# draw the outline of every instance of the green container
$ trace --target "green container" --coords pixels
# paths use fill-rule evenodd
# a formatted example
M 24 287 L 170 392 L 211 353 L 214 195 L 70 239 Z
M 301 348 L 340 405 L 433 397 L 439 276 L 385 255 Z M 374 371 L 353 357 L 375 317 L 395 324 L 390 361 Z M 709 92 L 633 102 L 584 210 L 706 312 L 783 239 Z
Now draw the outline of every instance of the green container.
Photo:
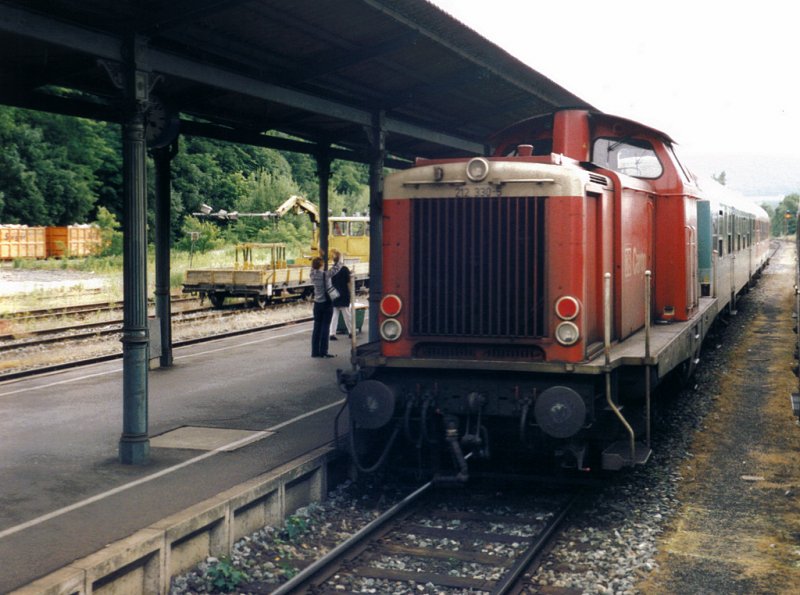
M 361 332 L 365 317 L 367 306 L 363 305 L 355 305 L 355 326 L 357 334 Z M 342 314 L 340 311 L 338 314 L 337 330 L 337 334 L 347 334 L 347 328 Z

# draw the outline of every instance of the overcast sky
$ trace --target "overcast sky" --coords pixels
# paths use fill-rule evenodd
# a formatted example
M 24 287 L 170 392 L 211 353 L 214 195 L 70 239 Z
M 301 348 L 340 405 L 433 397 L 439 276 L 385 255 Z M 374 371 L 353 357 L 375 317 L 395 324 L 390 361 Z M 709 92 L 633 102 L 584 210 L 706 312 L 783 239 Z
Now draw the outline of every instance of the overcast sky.
M 668 133 L 687 153 L 721 153 L 796 156 L 800 129 L 800 20 L 792 2 L 771 0 L 754 1 L 680 0 L 649 2 L 642 0 L 603 1 L 577 0 L 555 1 L 520 0 L 430 0 L 445 11 L 548 78 L 603 111 L 632 119 Z

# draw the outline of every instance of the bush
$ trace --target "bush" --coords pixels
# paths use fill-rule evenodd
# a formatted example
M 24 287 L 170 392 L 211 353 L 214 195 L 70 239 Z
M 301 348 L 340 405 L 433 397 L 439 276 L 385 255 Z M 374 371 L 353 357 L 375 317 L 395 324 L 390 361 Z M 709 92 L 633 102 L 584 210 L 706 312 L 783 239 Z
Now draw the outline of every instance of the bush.
M 222 557 L 217 563 L 209 567 L 206 572 L 206 576 L 214 588 L 221 592 L 229 592 L 235 590 L 238 585 L 243 582 L 250 579 L 247 574 L 233 565 L 227 557 Z
M 182 231 L 184 235 L 176 244 L 176 248 L 186 251 L 206 252 L 220 247 L 223 242 L 220 236 L 220 230 L 217 224 L 209 222 L 202 221 L 193 216 L 185 217 L 184 224 Z
M 95 223 L 100 228 L 101 246 L 99 256 L 106 256 L 121 255 L 123 252 L 123 233 L 119 231 L 120 225 L 113 213 L 104 207 L 100 206 L 97 210 L 97 218 Z

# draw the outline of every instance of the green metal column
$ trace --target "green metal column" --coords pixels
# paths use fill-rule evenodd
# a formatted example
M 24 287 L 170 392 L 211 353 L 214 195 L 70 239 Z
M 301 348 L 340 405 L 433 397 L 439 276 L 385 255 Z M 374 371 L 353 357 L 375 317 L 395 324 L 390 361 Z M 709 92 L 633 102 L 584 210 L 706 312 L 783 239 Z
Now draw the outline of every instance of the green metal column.
M 170 367 L 173 362 L 171 326 L 170 265 L 170 254 L 171 240 L 170 225 L 171 203 L 171 161 L 177 153 L 177 141 L 170 146 L 159 149 L 153 151 L 156 179 L 155 256 L 155 297 L 156 315 L 159 321 L 161 345 L 160 367 Z
M 385 115 L 382 111 L 375 114 L 373 118 L 373 125 L 370 132 L 371 150 L 369 169 L 370 207 L 370 252 L 369 341 L 379 341 L 379 328 L 378 323 L 380 302 L 382 298 L 382 224 L 383 202 L 383 171 L 386 154 L 385 143 Z
M 123 255 L 124 315 L 122 336 L 123 350 L 123 429 L 119 445 L 119 457 L 122 464 L 136 464 L 146 462 L 149 456 L 148 415 L 148 347 L 146 261 L 146 173 L 143 102 L 133 96 L 133 91 L 129 91 L 126 119 L 123 126 L 123 185 L 124 199 L 123 222 Z
M 331 159 L 328 147 L 323 147 L 315 156 L 317 164 L 317 171 L 319 186 L 319 201 L 320 219 L 319 242 L 320 255 L 324 257 L 325 269 L 330 256 L 328 253 L 329 223 L 329 184 L 331 168 Z

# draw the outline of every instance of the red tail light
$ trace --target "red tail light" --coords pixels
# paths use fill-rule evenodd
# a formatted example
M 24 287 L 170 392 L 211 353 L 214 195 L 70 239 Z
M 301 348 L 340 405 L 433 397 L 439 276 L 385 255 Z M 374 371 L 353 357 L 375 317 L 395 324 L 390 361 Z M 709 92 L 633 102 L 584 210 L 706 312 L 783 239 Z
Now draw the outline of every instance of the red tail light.
M 381 312 L 388 317 L 394 317 L 398 315 L 402 309 L 402 301 L 399 296 L 392 294 L 386 294 L 381 301 L 380 306 Z
M 580 312 L 580 303 L 576 298 L 569 296 L 563 296 L 556 301 L 555 308 L 556 315 L 563 320 L 571 320 L 577 317 Z

